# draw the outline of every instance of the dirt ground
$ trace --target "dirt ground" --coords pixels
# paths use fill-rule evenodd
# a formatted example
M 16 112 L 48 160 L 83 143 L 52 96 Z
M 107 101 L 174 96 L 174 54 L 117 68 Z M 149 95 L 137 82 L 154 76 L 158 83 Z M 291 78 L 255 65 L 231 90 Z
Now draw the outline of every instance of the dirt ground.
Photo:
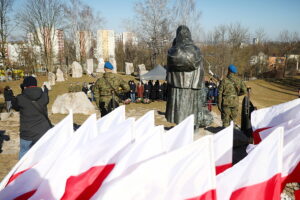
M 288 84 L 272 80 L 255 80 L 246 82 L 247 86 L 252 88 L 251 93 L 251 100 L 256 107 L 261 108 L 289 101 L 298 97 L 297 93 L 297 89 L 300 88 L 300 80 L 298 76 L 293 81 L 289 81 Z M 0 155 L 0 180 L 5 176 L 17 161 L 17 155 L 19 148 L 19 137 L 18 133 L 19 125 L 18 116 L 16 115 L 13 120 L 7 121 L 0 121 L 0 134 L 1 132 L 10 137 L 10 141 L 4 141 L 2 149 L 3 151 Z M 149 104 L 139 104 L 133 103 L 126 106 L 126 116 L 139 118 L 149 110 L 155 110 L 155 121 L 156 125 L 163 125 L 168 128 L 174 127 L 174 124 L 167 122 L 164 116 L 166 102 L 161 101 L 159 102 L 153 102 Z M 48 110 L 51 111 L 51 107 L 54 101 L 57 96 L 68 92 L 68 85 L 73 84 L 87 82 L 95 82 L 96 78 L 85 76 L 81 78 L 69 78 L 64 82 L 56 83 L 56 85 L 52 86 L 52 90 L 49 92 L 50 102 L 48 106 Z M 21 91 L 19 86 L 22 81 L 13 81 L 6 83 L 0 83 L 0 113 L 4 103 L 3 95 L 1 93 L 6 84 L 12 88 L 15 95 L 19 94 Z M 213 107 L 213 113 L 215 121 L 212 127 L 219 127 L 221 124 L 218 108 Z M 59 114 L 52 114 L 49 111 L 49 117 L 54 124 L 58 123 L 62 119 L 67 115 Z M 87 119 L 87 115 L 76 114 L 74 117 L 74 123 L 81 124 Z M 47 81 L 47 77 L 38 77 L 38 85 L 41 86 L 44 81 Z M 196 137 L 201 137 L 201 135 L 210 134 L 202 128 L 199 133 Z M 130 76 L 121 75 L 126 81 L 130 80 L 134 80 L 134 77 Z M 240 123 L 240 116 L 237 122 Z M 239 101 L 242 102 L 242 96 Z

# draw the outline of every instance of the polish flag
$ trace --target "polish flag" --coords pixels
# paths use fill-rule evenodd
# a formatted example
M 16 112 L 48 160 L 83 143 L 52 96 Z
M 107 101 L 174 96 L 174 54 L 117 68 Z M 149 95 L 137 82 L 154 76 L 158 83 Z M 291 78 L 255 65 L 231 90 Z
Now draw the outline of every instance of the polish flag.
M 128 173 L 138 164 L 154 157 L 162 154 L 176 149 L 193 142 L 193 135 L 194 131 L 193 129 L 194 123 L 194 119 L 193 115 L 192 115 L 170 130 L 165 133 L 163 126 L 158 126 L 151 130 L 150 134 L 145 134 L 134 142 L 131 149 L 121 156 L 115 167 L 103 183 L 101 187 L 93 197 L 92 199 L 101 199 L 102 193 L 107 192 L 105 188 L 109 188 L 110 183 L 115 179 Z
M 240 200 L 247 200 L 250 198 L 258 200 L 272 199 L 273 200 L 280 200 L 281 186 L 282 161 L 283 145 L 283 128 L 280 127 L 253 149 L 250 154 L 238 163 L 217 176 L 217 198 L 221 200 L 223 199 Z
M 116 126 L 116 125 L 125 121 L 125 106 L 123 105 L 121 106 L 120 106 L 114 110 L 98 120 L 97 121 L 97 126 L 98 134 L 105 132 L 108 130 L 109 130 Z
M 217 175 L 221 173 L 232 166 L 233 146 L 233 127 L 234 125 L 232 121 L 230 125 L 230 126 L 225 128 L 213 136 L 215 161 L 216 171 Z
M 300 144 L 299 146 L 300 140 L 300 133 L 299 135 L 300 129 L 300 124 L 298 120 L 297 126 L 296 124 L 293 128 L 285 129 L 286 131 L 284 137 L 283 161 L 282 178 L 283 176 L 283 189 L 286 184 L 286 183 L 295 182 L 300 182 Z
M 58 134 L 59 139 L 65 139 L 63 140 L 54 140 L 58 143 L 60 143 L 60 149 L 51 149 L 47 152 L 45 152 L 44 158 L 17 177 L 13 182 L 3 189 L 0 193 L 0 199 L 15 199 L 13 198 L 21 199 L 28 198 L 35 193 L 36 190 L 43 181 L 46 176 L 54 165 L 58 162 L 62 155 L 69 155 L 73 153 L 77 149 L 79 145 L 85 144 L 87 141 L 91 140 L 97 136 L 96 127 L 96 115 L 94 114 L 89 117 L 85 122 L 71 137 L 62 138 L 61 135 L 65 134 L 61 132 L 59 136 Z M 69 125 L 73 133 L 73 122 Z M 44 145 L 48 145 L 47 143 Z
M 55 164 L 51 169 L 32 197 L 29 199 L 45 199 L 50 200 L 59 199 L 63 200 L 74 199 L 90 199 L 102 184 L 102 182 L 115 166 L 115 156 L 127 146 L 130 144 L 132 137 L 132 131 L 134 124 L 134 118 L 130 118 L 125 121 L 113 129 L 99 135 L 95 138 L 86 143 L 78 144 L 77 148 L 73 148 L 72 152 L 68 154 L 62 154 Z M 89 132 L 97 132 L 96 129 L 90 128 Z
M 299 135 L 300 127 L 300 119 L 293 119 L 281 124 L 281 125 L 284 129 L 284 141 L 283 154 L 283 158 L 282 179 L 283 177 L 282 190 L 286 184 L 286 183 L 293 182 L 300 182 L 300 144 L 299 146 L 300 138 L 300 133 Z M 264 139 L 272 133 L 278 126 L 263 131 L 261 132 L 260 133 L 261 138 Z M 256 148 L 257 145 L 252 148 L 251 152 L 252 154 L 252 150 Z
M 183 147 L 160 156 L 154 158 L 136 165 L 134 169 L 123 176 L 116 179 L 107 187 L 105 193 L 96 199 L 129 199 L 133 200 L 148 199 L 168 199 L 177 200 L 182 199 L 215 200 L 215 172 L 212 141 L 212 136 L 206 136 L 193 143 L 186 145 Z
M 272 127 L 280 125 L 280 124 L 295 118 L 300 118 L 300 99 L 296 99 L 291 101 L 273 106 L 257 110 L 252 112 L 251 117 L 251 121 L 253 132 L 254 144 L 258 144 L 262 139 L 259 133 L 264 130 L 268 129 Z
M 61 149 L 65 146 L 64 142 L 69 140 L 72 138 L 73 130 L 73 114 L 71 113 L 52 128 L 45 133 L 36 143 L 16 164 L 2 181 L 0 185 L 0 191 L 8 184 L 17 178 L 21 174 L 38 163 L 40 161 L 56 153 L 61 151 Z

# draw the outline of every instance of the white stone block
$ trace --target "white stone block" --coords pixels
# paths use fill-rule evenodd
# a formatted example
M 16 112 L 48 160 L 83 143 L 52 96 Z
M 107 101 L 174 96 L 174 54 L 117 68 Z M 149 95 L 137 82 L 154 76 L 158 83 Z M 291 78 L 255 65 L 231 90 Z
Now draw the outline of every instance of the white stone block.
M 96 111 L 94 106 L 90 101 L 87 96 L 84 92 L 78 92 L 74 93 L 66 93 L 62 95 L 59 95 L 55 100 L 52 106 L 52 113 L 55 114 L 59 113 L 60 114 L 68 114 L 70 110 L 72 110 L 74 114 L 82 114 L 89 115 L 95 113 Z
M 72 77 L 74 78 L 78 78 L 82 77 L 82 72 L 83 74 L 82 66 L 77 62 L 75 61 L 73 62 L 71 68 L 72 66 Z

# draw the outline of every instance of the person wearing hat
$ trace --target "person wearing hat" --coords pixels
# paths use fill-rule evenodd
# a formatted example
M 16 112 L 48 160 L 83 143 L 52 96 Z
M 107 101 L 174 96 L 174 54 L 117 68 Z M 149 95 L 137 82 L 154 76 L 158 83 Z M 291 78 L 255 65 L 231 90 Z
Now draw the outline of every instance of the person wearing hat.
M 247 90 L 245 85 L 243 81 L 236 76 L 238 75 L 236 75 L 238 71 L 236 67 L 236 66 L 232 65 L 232 64 L 228 66 L 228 72 L 227 77 L 222 80 L 218 88 L 219 93 L 218 100 L 218 109 L 220 110 L 223 127 L 226 127 L 230 125 L 230 121 L 235 121 L 237 117 L 238 113 L 239 99 L 238 95 L 239 96 L 243 95 L 247 93 Z
M 12 101 L 12 105 L 15 110 L 20 112 L 20 145 L 19 160 L 31 147 L 35 143 L 50 129 L 52 125 L 48 118 L 47 107 L 48 102 L 49 104 L 48 90 L 45 86 L 44 91 L 39 87 L 37 87 L 37 82 L 36 78 L 32 76 L 26 77 L 21 85 L 23 88 L 22 93 L 16 96 Z
M 113 69 L 113 65 L 109 62 L 105 62 L 104 69 L 105 72 L 103 76 L 96 81 L 93 88 L 94 97 L 96 101 L 96 104 L 100 111 L 102 117 L 109 113 L 110 112 L 116 107 L 119 105 L 118 102 L 120 100 L 119 89 L 120 87 L 123 91 L 124 92 L 128 92 L 130 89 L 128 84 L 124 80 L 114 73 L 112 73 Z

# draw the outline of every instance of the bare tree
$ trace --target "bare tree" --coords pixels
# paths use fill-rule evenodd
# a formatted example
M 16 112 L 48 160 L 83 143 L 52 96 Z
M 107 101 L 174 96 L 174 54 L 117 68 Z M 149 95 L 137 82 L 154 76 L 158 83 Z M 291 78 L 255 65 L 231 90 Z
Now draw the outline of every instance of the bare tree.
M 230 47 L 228 44 L 228 27 L 225 25 L 220 25 L 215 28 L 213 32 L 209 33 L 208 37 L 209 37 L 208 45 L 209 43 L 210 45 L 209 47 L 204 49 L 204 56 L 207 61 L 208 61 L 210 66 L 214 73 L 216 73 L 220 78 L 224 77 L 226 68 L 228 66 L 230 58 Z
M 67 37 L 70 42 L 69 48 L 73 48 L 77 50 L 77 59 L 82 62 L 87 58 L 93 58 L 93 46 L 86 44 L 89 43 L 93 43 L 93 41 L 88 41 L 93 39 L 93 33 L 95 33 L 98 28 L 102 27 L 105 22 L 105 18 L 101 16 L 99 12 L 95 12 L 93 8 L 79 0 L 70 0 L 68 4 L 64 6 L 65 16 L 67 20 L 66 27 Z M 86 49 L 87 45 L 90 49 Z M 88 35 L 91 37 L 86 37 Z M 71 57 L 71 55 L 68 56 Z
M 9 25 L 10 21 L 9 16 L 9 12 L 11 11 L 14 0 L 0 0 L 0 58 L 2 61 L 2 65 L 3 63 L 5 68 L 6 68 L 6 64 L 8 63 L 6 59 L 7 59 L 6 56 L 7 40 L 9 31 L 8 30 Z
M 53 47 L 53 43 L 56 31 L 56 29 L 60 29 L 63 24 L 63 8 L 62 10 L 63 2 L 60 0 L 27 0 L 23 8 L 18 15 L 18 19 L 22 27 L 31 39 L 33 39 L 33 44 L 41 47 L 42 53 L 43 61 L 49 71 L 54 71 L 53 60 L 54 56 Z
M 230 44 L 234 47 L 240 47 L 241 44 L 249 41 L 249 36 L 248 29 L 243 27 L 242 26 L 240 23 L 236 23 L 234 24 L 230 24 L 228 27 L 228 39 Z
M 281 53 L 281 55 L 285 57 L 285 63 L 283 67 L 283 77 L 285 77 L 286 70 L 288 62 L 287 61 L 288 55 L 292 53 L 297 47 L 297 45 L 299 42 L 300 41 L 299 34 L 296 32 L 291 33 L 287 30 L 280 32 L 279 36 L 279 40 L 281 44 L 281 49 L 280 47 Z
M 260 28 L 258 28 L 255 32 L 255 36 L 258 40 L 259 43 L 264 43 L 267 39 L 265 31 L 261 26 Z
M 171 25 L 170 18 L 170 13 L 169 0 L 141 0 L 135 4 L 135 11 L 137 16 L 135 18 L 137 25 L 135 31 L 142 42 L 147 43 L 152 52 L 151 56 L 152 58 L 152 65 L 156 64 L 156 59 L 160 56 L 166 52 L 162 51 L 164 46 L 169 43 L 171 38 L 170 23 Z
M 188 26 L 193 36 L 193 40 L 199 41 L 200 25 L 201 11 L 197 9 L 197 1 L 195 0 L 176 0 L 173 8 L 174 12 L 172 12 L 172 17 L 175 26 L 173 27 L 174 31 L 179 25 L 184 25 Z

